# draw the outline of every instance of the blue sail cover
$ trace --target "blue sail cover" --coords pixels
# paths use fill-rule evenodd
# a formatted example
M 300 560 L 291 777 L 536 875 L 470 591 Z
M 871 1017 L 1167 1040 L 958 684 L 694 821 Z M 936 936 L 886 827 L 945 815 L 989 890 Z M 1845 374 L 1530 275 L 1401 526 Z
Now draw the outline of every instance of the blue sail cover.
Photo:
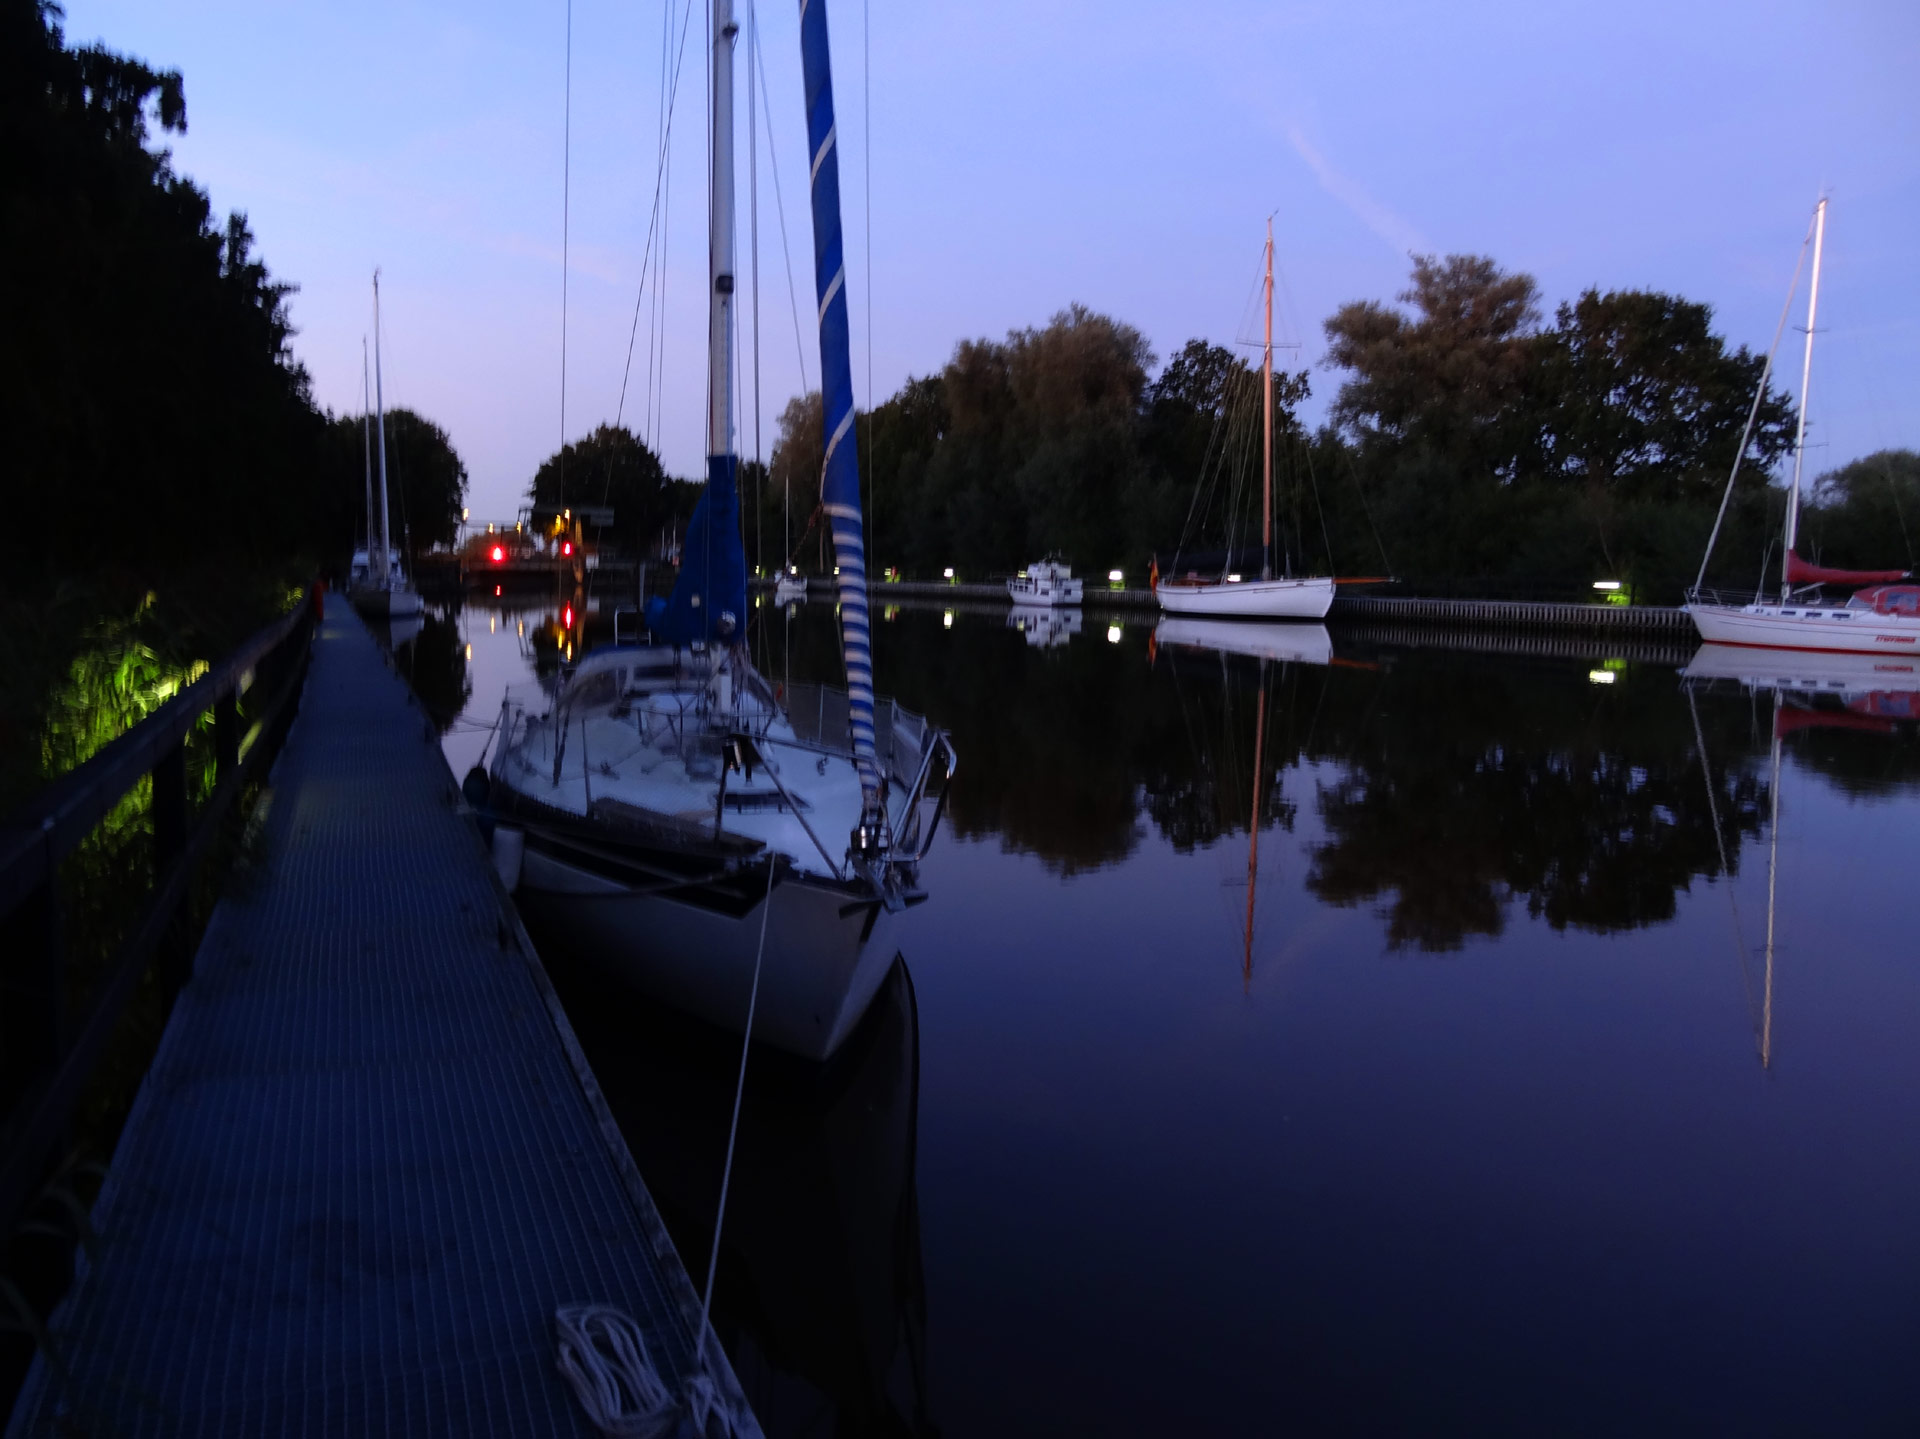
M 680 571 L 670 597 L 648 600 L 645 623 L 657 642 L 684 645 L 696 640 L 736 643 L 744 639 L 746 610 L 746 564 L 739 520 L 736 455 L 709 456 L 707 485 L 690 521 L 682 543 Z M 721 634 L 720 616 L 732 615 L 731 633 Z
M 849 346 L 849 328 L 828 33 L 825 0 L 800 0 L 801 44 L 808 127 L 824 415 L 825 459 L 821 498 L 833 538 L 854 755 L 869 808 L 877 805 L 882 782 L 876 756 L 874 705 L 864 538 Z

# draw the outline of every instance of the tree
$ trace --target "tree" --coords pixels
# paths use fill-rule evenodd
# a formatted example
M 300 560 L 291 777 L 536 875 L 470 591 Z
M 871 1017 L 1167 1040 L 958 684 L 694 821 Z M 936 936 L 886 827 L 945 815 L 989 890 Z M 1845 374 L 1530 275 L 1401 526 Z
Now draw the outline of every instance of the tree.
M 1333 419 L 1361 441 L 1424 449 L 1458 467 L 1463 474 L 1492 474 L 1511 480 L 1526 451 L 1525 410 L 1539 358 L 1537 285 L 1530 275 L 1505 272 L 1485 257 L 1453 255 L 1440 262 L 1430 256 L 1414 256 L 1412 285 L 1397 298 L 1414 309 L 1412 317 L 1369 300 L 1345 305 L 1323 324 L 1329 343 L 1327 364 L 1354 372 L 1335 397 Z
M 612 531 L 619 545 L 632 555 L 646 555 L 663 528 L 680 518 L 680 494 L 669 483 L 658 457 L 627 428 L 602 424 L 581 440 L 568 444 L 541 464 L 529 486 L 528 497 L 536 505 L 555 507 L 610 507 L 614 512 Z
M 1882 450 L 1821 475 L 1809 488 L 1809 504 L 1803 511 L 1800 541 L 1801 553 L 1818 557 L 1818 562 L 1848 568 L 1885 568 L 1904 564 L 1915 569 L 1920 546 L 1920 454 L 1910 449 Z
M 406 408 L 387 411 L 385 440 L 388 484 L 388 527 L 391 544 L 397 550 L 410 546 L 413 552 L 436 545 L 451 544 L 457 535 L 468 482 L 467 469 L 442 427 Z M 378 529 L 378 435 L 369 435 L 370 416 L 342 415 L 331 422 L 328 446 L 328 542 L 336 547 L 365 544 L 369 531 L 366 491 L 370 449 L 374 486 L 372 529 Z
M 1539 390 L 1549 407 L 1540 419 L 1549 434 L 1550 468 L 1558 477 L 1620 499 L 1716 498 L 1728 475 L 1764 368 L 1763 360 L 1743 347 L 1731 352 L 1711 328 L 1711 307 L 1660 292 L 1586 290 L 1575 303 L 1560 305 L 1543 359 L 1547 370 Z M 1743 472 L 1757 486 L 1790 446 L 1793 416 L 1790 400 L 1770 388 L 1760 405 Z
M 791 543 L 807 554 L 818 553 L 799 544 L 820 501 L 824 462 L 824 405 L 819 391 L 811 391 L 790 400 L 779 417 L 777 437 L 771 454 L 766 499 L 776 510 L 778 528 L 771 533 L 788 533 L 790 524 Z
M 18 283 L 7 286 L 0 330 L 0 431 L 8 435 L 10 503 L 61 494 L 80 518 L 59 526 L 9 568 L 8 581 L 28 589 L 77 570 L 118 568 L 139 583 L 215 552 L 265 566 L 284 563 L 311 545 L 323 422 L 310 403 L 307 374 L 289 352 L 292 329 L 284 304 L 293 287 L 270 277 L 242 214 L 216 223 L 206 194 L 173 170 L 167 150 L 148 148 L 154 132 L 185 133 L 186 111 L 182 77 L 95 46 L 67 49 L 54 4 L 0 0 L 0 117 L 10 158 L 0 179 L 0 241 Z

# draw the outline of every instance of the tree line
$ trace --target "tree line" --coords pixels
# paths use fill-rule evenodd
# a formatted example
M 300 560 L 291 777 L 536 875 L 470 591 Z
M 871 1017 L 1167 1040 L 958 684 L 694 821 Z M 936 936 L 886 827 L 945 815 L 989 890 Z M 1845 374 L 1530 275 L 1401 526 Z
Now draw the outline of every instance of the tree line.
M 164 141 L 188 123 L 182 77 L 96 46 L 68 47 L 53 0 L 0 0 L 0 100 L 11 158 L 0 178 L 0 228 L 13 274 L 0 340 L 0 419 L 10 439 L 9 498 L 45 522 L 0 583 L 28 595 L 81 571 L 123 574 L 133 588 L 210 560 L 293 567 L 339 562 L 366 533 L 364 417 L 322 413 L 292 346 L 288 283 L 268 272 L 242 213 L 217 218 L 206 192 L 175 171 Z M 1579 582 L 1600 575 L 1672 589 L 1694 569 L 1750 412 L 1754 419 L 1714 578 L 1751 584 L 1778 532 L 1780 463 L 1791 445 L 1792 405 L 1771 385 L 1753 409 L 1764 360 L 1714 332 L 1709 306 L 1660 292 L 1588 290 L 1547 315 L 1536 281 L 1481 256 L 1415 257 L 1408 287 L 1392 302 L 1354 301 L 1326 320 L 1326 367 L 1276 375 L 1273 418 L 1279 562 L 1300 570 L 1395 575 L 1408 582 Z M 1038 326 L 960 342 L 940 372 L 912 379 L 856 423 L 874 571 L 987 576 L 1057 552 L 1086 574 L 1259 544 L 1261 393 L 1253 354 L 1194 338 L 1162 365 L 1137 328 L 1075 304 Z M 684 519 L 695 497 L 631 431 L 604 424 L 544 462 L 528 484 L 535 503 L 611 507 L 614 545 L 645 554 Z M 1905 562 L 1920 511 L 1920 459 L 1898 450 L 1836 471 L 1813 487 L 1804 548 L 1833 564 Z M 768 466 L 742 465 L 745 542 L 756 564 L 822 563 L 816 524 L 821 444 L 817 394 L 787 405 Z M 427 418 L 402 409 L 387 416 L 392 536 L 417 550 L 455 538 L 467 487 L 466 468 L 446 432 Z M 1335 384 L 1325 422 L 1310 430 L 1299 417 L 1315 382 Z

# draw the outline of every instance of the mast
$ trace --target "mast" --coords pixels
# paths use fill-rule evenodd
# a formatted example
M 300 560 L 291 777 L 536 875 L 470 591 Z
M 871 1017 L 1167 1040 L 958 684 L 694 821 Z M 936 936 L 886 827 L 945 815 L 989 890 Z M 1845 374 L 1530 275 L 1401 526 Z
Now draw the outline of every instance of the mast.
M 849 326 L 826 0 L 803 0 L 800 17 L 804 88 L 807 114 L 821 361 L 825 448 L 821 502 L 832 529 L 848 695 L 850 733 L 863 794 L 863 812 L 853 847 L 862 854 L 883 845 L 885 820 L 876 741 L 863 518 L 858 456 L 852 433 L 855 420 L 849 344 Z
M 709 208 L 709 360 L 706 437 L 706 488 L 687 523 L 681 545 L 681 567 L 670 598 L 648 602 L 646 624 L 656 641 L 679 645 L 716 641 L 730 648 L 745 645 L 746 563 L 739 508 L 738 459 L 734 444 L 733 339 L 735 304 L 733 65 L 737 31 L 731 0 L 715 0 L 711 52 L 712 138 Z
M 1827 202 L 1823 196 L 1816 207 L 1812 272 L 1807 315 L 1799 412 L 1797 422 L 1793 474 L 1786 520 L 1785 539 L 1782 567 L 1782 600 L 1790 593 L 1790 575 L 1796 545 L 1809 385 L 1821 266 L 1825 214 Z
M 1270 216 L 1267 223 L 1264 288 L 1265 312 L 1265 328 L 1263 356 L 1263 549 L 1262 579 L 1273 579 L 1272 558 L 1272 339 L 1273 253 L 1272 224 Z
M 369 567 L 371 570 L 373 505 L 372 478 L 371 422 L 372 410 L 371 381 L 366 339 L 363 335 L 363 446 L 365 462 L 365 514 L 368 545 Z
M 738 27 L 732 17 L 732 0 L 716 0 L 713 10 L 712 63 L 713 133 L 709 231 L 710 257 L 710 295 L 707 453 L 710 472 L 715 462 L 734 461 L 732 398 L 732 327 L 734 296 L 734 212 L 733 49 Z
M 379 587 L 384 590 L 391 589 L 391 575 L 386 452 L 385 447 L 383 395 L 381 377 L 379 301 L 379 271 L 377 267 L 373 276 L 375 332 L 374 337 L 374 367 L 376 422 L 378 434 L 380 517 L 378 567 Z

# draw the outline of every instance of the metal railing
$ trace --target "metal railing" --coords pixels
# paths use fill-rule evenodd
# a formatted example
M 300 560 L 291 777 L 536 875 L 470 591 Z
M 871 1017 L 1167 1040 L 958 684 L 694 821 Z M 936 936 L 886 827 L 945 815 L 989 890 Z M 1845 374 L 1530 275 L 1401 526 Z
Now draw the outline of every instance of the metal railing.
M 236 799 L 278 751 L 305 676 L 319 601 L 311 589 L 292 611 L 267 626 L 183 691 L 6 818 L 0 829 L 0 921 L 10 939 L 0 964 L 0 1226 L 9 1226 L 33 1198 L 132 997 L 156 958 L 169 992 L 183 982 L 192 962 L 182 910 L 198 868 Z M 152 884 L 128 933 L 107 962 L 81 1015 L 66 1013 L 72 977 L 65 936 L 60 868 L 137 785 L 151 777 Z M 186 741 L 212 710 L 215 783 L 196 815 L 189 801 Z

